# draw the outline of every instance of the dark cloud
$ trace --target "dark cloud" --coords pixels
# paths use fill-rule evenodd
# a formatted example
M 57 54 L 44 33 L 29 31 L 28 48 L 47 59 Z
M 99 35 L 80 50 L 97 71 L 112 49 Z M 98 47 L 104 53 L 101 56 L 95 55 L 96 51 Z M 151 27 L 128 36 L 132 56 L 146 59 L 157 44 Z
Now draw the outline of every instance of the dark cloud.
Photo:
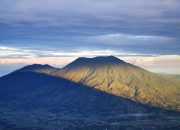
M 88 49 L 94 50 L 99 49 L 108 49 L 125 52 L 146 54 L 178 54 L 179 56 L 180 50 L 179 40 L 180 34 L 180 4 L 179 0 L 152 0 L 150 1 L 140 0 L 90 0 L 20 0 L 0 0 L 0 45 L 14 46 L 30 48 L 56 49 L 56 48 L 68 51 Z

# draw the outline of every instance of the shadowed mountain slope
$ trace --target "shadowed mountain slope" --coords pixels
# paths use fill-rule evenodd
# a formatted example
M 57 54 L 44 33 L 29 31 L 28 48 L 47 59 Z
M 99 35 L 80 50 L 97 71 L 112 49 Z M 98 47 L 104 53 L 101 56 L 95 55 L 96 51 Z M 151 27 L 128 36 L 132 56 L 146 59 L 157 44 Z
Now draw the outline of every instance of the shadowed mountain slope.
M 63 77 L 72 81 L 78 82 L 106 92 L 132 100 L 140 102 L 144 104 L 147 104 L 168 109 L 180 110 L 180 82 L 177 82 L 150 72 L 133 65 L 125 62 L 113 56 L 109 56 L 107 57 L 83 58 L 79 58 L 77 59 L 60 70 L 54 72 L 53 75 Z
M 4 76 L 0 78 L 0 100 L 3 99 L 4 101 L 3 97 L 7 99 L 10 95 L 11 98 L 14 94 L 15 96 L 32 92 L 37 89 L 37 88 L 47 84 L 51 81 L 52 81 L 52 77 L 47 76 L 47 74 L 50 74 L 56 70 L 58 70 L 57 69 L 51 66 L 47 65 L 34 64 L 22 68 L 13 72 L 8 75 Z M 44 73 L 44 75 L 41 75 L 37 73 Z
M 91 125 L 94 125 L 98 123 L 102 125 L 106 125 L 103 122 L 120 119 L 131 120 L 137 118 L 132 116 L 137 114 L 139 118 L 151 118 L 151 116 L 156 116 L 163 112 L 164 113 L 169 113 L 168 111 L 151 107 L 126 99 L 95 89 L 91 87 L 70 81 L 60 77 L 55 77 L 45 74 L 35 72 L 23 71 L 17 71 L 1 78 L 0 79 L 0 114 L 1 112 L 0 123 L 2 128 L 14 130 L 25 129 L 29 130 L 34 129 L 55 129 L 64 128 L 65 125 L 64 122 L 68 122 L 68 127 L 73 128 L 70 124 L 74 124 L 74 122 L 86 122 L 84 125 L 88 125 L 86 121 L 91 122 Z M 83 124 L 79 123 L 80 127 Z

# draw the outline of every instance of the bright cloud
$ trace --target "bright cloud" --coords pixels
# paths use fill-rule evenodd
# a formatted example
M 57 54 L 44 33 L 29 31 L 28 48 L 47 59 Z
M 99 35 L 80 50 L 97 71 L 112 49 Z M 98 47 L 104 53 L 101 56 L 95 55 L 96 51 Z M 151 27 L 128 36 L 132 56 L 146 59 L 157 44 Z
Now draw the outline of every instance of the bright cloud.
M 176 74 L 180 74 L 180 56 L 178 55 L 158 55 L 160 56 L 156 56 L 150 57 L 152 56 L 147 57 L 141 56 L 132 56 L 134 57 L 130 56 L 122 57 L 122 59 L 128 62 L 141 67 L 148 70 L 153 72 L 164 73 L 168 73 L 172 74 L 172 73 Z
M 176 73 L 180 73 L 180 72 L 176 70 L 179 70 L 180 62 L 180 56 L 178 55 L 145 55 L 121 53 L 117 51 L 109 50 L 89 50 L 70 52 L 60 51 L 54 50 L 56 51 L 50 50 L 39 50 L 16 48 L 1 46 L 0 47 L 0 65 L 16 65 L 18 64 L 22 66 L 24 65 L 36 63 L 41 64 L 49 64 L 55 66 L 60 67 L 64 66 L 77 58 L 82 56 L 87 57 L 92 57 L 106 55 L 114 55 L 125 61 L 141 67 L 147 69 L 151 71 L 157 72 Z

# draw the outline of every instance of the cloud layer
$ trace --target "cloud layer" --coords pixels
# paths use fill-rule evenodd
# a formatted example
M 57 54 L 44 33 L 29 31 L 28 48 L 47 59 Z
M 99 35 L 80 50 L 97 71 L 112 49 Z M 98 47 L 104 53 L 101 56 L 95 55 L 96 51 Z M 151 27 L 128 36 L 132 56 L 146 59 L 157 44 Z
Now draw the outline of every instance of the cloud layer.
M 102 47 L 106 49 L 115 49 L 120 48 L 121 51 L 135 52 L 144 53 L 143 50 L 149 49 L 146 53 L 168 54 L 179 54 L 180 47 L 179 43 L 180 39 L 180 0 L 153 0 L 149 1 L 139 0 L 110 0 L 112 1 L 104 0 L 51 0 L 0 0 L 0 45 L 23 46 L 41 46 L 58 48 L 62 46 L 62 49 L 70 50 L 82 48 L 86 48 L 96 49 Z
M 104 0 L 65 0 L 5 0 L 1 0 L 0 5 L 0 9 L 1 13 L 0 18 L 2 24 L 7 24 L 13 26 L 30 26 L 34 28 L 47 27 L 58 27 L 62 33 L 68 33 L 75 35 L 79 34 L 90 35 L 94 35 L 108 33 L 118 33 L 116 32 L 126 33 L 150 35 L 158 35 L 179 36 L 179 32 L 173 29 L 179 28 L 180 24 L 180 17 L 179 13 L 180 9 L 180 4 L 179 0 L 153 0 L 149 1 L 139 0 L 110 0 L 112 1 Z M 56 31 L 53 29 L 49 31 Z
M 179 70 L 180 62 L 180 56 L 178 55 L 149 55 L 131 54 L 121 53 L 117 51 L 111 50 L 101 50 L 91 51 L 93 50 L 80 51 L 68 52 L 60 50 L 36 50 L 21 48 L 14 48 L 10 47 L 0 46 L 0 64 L 1 68 L 5 68 L 0 70 L 0 75 L 5 74 L 4 70 L 9 70 L 5 73 L 8 74 L 7 73 L 12 71 L 12 68 L 16 69 L 26 65 L 35 63 L 44 64 L 49 64 L 53 66 L 60 67 L 62 67 L 79 57 L 83 56 L 88 57 L 92 57 L 106 55 L 114 55 L 125 61 L 141 67 L 149 70 L 154 72 L 169 73 L 173 73 L 180 74 L 180 68 Z
M 169 64 L 163 70 L 174 67 L 178 69 L 180 50 L 180 0 L 151 0 L 147 1 L 143 0 L 0 0 L 0 65 L 11 64 L 29 64 L 32 62 L 44 63 L 46 62 L 61 66 L 80 56 L 114 55 L 121 57 L 130 62 L 147 68 L 148 64 L 149 69 L 168 63 L 172 63 L 169 67 Z M 167 59 L 164 57 L 172 57 Z

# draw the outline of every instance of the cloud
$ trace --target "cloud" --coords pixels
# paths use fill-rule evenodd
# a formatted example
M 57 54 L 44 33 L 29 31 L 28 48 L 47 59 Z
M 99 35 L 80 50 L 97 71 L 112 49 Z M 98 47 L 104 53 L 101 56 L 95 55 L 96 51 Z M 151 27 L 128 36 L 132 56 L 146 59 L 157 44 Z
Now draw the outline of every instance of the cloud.
M 24 26 L 30 26 L 36 29 L 41 29 L 41 27 L 56 27 L 59 32 L 71 34 L 75 35 L 79 34 L 84 35 L 92 35 L 112 33 L 129 33 L 133 34 L 146 35 L 164 35 L 179 36 L 179 33 L 174 29 L 180 26 L 179 22 L 180 20 L 180 16 L 178 12 L 180 11 L 180 4 L 179 0 L 150 0 L 152 1 L 137 0 L 131 1 L 133 0 L 113 0 L 109 1 L 105 0 L 72 0 L 70 1 L 64 0 L 15 0 L 1 0 L 0 5 L 0 22 L 12 27 L 20 28 Z M 51 31 L 54 32 L 53 28 Z
M 180 74 L 179 68 L 180 64 L 180 55 L 156 55 L 148 54 L 150 55 L 144 54 L 136 54 L 130 53 L 132 54 L 111 50 L 86 50 L 80 51 L 82 50 L 77 50 L 73 52 L 64 51 L 60 50 L 40 50 L 24 48 L 19 48 L 4 46 L 0 46 L 0 58 L 1 74 L 0 75 L 6 74 L 10 72 L 14 69 L 14 70 L 18 68 L 22 67 L 26 65 L 35 63 L 42 64 L 49 64 L 56 67 L 62 67 L 79 57 L 92 57 L 106 55 L 114 55 L 125 61 L 143 68 L 154 72 L 169 73 L 173 73 Z M 2 69 L 5 68 L 3 72 Z
M 40 1 L 32 0 L 1 0 L 1 4 L 2 6 L 1 10 L 8 12 L 12 14 L 17 14 L 21 16 L 25 16 L 22 14 L 29 14 L 29 16 L 36 16 L 36 18 L 39 13 L 42 16 L 43 13 L 47 15 L 63 15 L 61 16 L 68 15 L 70 16 L 75 15 L 83 15 L 97 16 L 101 15 L 106 16 L 113 16 L 121 14 L 132 15 L 149 16 L 159 16 L 161 12 L 162 12 L 168 9 L 172 10 L 176 7 L 177 9 L 179 1 L 177 0 L 150 0 L 152 1 L 136 0 L 133 1 L 129 0 L 124 1 L 122 0 L 113 0 L 109 1 L 103 0 L 73 0 L 69 1 L 65 0 L 38 0 Z M 137 13 L 133 11 L 135 11 L 136 9 Z
M 176 74 L 180 74 L 180 68 L 179 70 L 180 62 L 180 56 L 178 55 L 161 55 L 157 56 L 153 56 L 155 57 L 148 56 L 150 57 L 139 56 L 131 57 L 133 56 L 120 57 L 124 60 L 128 62 L 143 68 L 152 72 L 159 73 L 163 73 Z
M 68 51 L 69 54 L 79 51 L 83 51 L 84 50 L 86 51 L 91 50 L 89 51 L 95 50 L 93 51 L 100 50 L 109 50 L 117 52 L 120 52 L 124 54 L 145 54 L 152 55 L 150 54 L 161 55 L 180 55 L 180 51 L 179 38 L 163 36 L 143 35 L 137 35 L 125 34 L 117 33 L 115 34 L 109 34 L 94 36 L 81 36 L 61 37 L 47 36 L 44 38 L 40 40 L 36 39 L 37 40 L 22 39 L 17 42 L 15 41 L 17 40 L 7 41 L 3 42 L 5 43 L 0 43 L 1 46 L 6 46 L 18 48 L 22 48 L 24 46 L 30 50 L 21 50 L 23 51 L 13 50 L 18 53 L 17 54 L 26 56 L 24 52 L 29 53 L 34 53 L 38 54 L 42 56 L 49 55 L 55 55 L 50 51 L 53 50 L 59 51 L 61 52 Z M 8 51 L 1 53 L 2 57 L 4 54 L 2 53 L 8 53 Z M 13 54 L 9 51 L 9 55 Z M 34 49 L 33 51 L 30 49 Z M 45 50 L 47 51 L 42 51 Z M 63 55 L 65 54 L 60 54 Z
M 125 53 L 129 53 L 129 54 L 133 53 L 139 54 L 143 54 L 170 55 L 175 54 L 179 55 L 180 53 L 180 51 L 179 38 L 169 37 L 164 36 L 138 35 L 122 34 L 119 33 L 115 34 L 108 34 L 96 36 L 85 36 L 73 38 L 69 38 L 68 41 L 63 41 L 68 43 L 74 43 L 74 45 L 72 44 L 72 46 L 78 47 L 83 49 L 87 47 L 93 50 L 94 49 L 108 49 Z
M 12 59 L 12 58 L 16 59 L 20 58 L 24 59 L 31 58 L 37 58 L 60 57 L 79 57 L 84 56 L 88 57 L 104 55 L 110 55 L 114 53 L 115 54 L 121 55 L 124 53 L 120 53 L 112 50 L 76 50 L 72 51 L 60 50 L 51 50 L 53 49 L 45 50 L 39 50 L 31 48 L 32 49 L 26 48 L 9 47 L 7 46 L 0 46 L 0 58 L 5 59 Z
M 60 48 L 61 50 L 72 51 L 81 50 L 89 48 L 91 50 L 110 50 L 119 51 L 124 53 L 153 54 L 160 54 L 168 55 L 180 53 L 180 47 L 179 43 L 180 39 L 180 31 L 177 29 L 180 28 L 180 16 L 178 12 L 180 12 L 180 4 L 179 0 L 153 0 L 149 1 L 139 0 L 113 0 L 109 1 L 105 0 L 70 0 L 72 1 L 64 0 L 0 0 L 0 45 L 5 46 L 20 47 L 24 46 L 32 48 L 38 48 L 44 50 L 48 48 Z

